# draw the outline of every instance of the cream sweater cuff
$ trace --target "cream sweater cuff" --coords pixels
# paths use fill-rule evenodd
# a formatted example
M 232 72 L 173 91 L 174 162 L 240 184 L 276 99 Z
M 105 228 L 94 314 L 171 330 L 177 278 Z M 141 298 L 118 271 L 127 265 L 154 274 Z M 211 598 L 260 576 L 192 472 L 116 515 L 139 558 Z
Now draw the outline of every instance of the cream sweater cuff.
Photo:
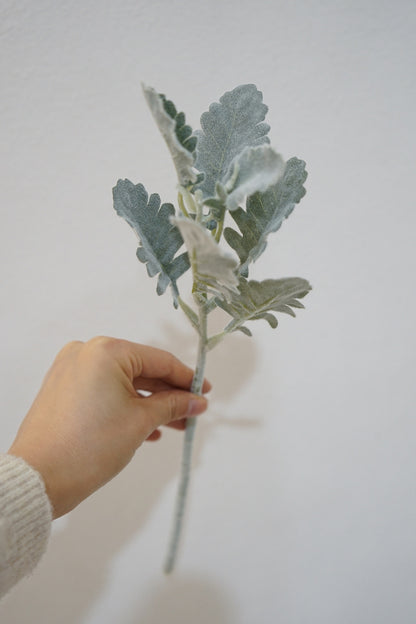
M 52 510 L 41 475 L 28 465 L 23 459 L 5 454 L 0 454 L 0 597 L 4 595 L 9 589 L 23 577 L 33 571 L 46 549 L 50 535 L 52 519 Z

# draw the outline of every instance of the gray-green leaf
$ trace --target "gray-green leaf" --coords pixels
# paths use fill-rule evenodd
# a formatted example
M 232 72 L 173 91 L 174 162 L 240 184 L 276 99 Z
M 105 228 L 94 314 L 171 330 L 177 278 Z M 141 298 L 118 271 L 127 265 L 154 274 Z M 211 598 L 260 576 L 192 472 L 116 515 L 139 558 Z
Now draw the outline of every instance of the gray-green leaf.
M 235 329 L 235 331 L 240 331 L 246 335 L 250 337 L 252 336 L 252 333 L 250 329 L 242 325 L 243 326 L 237 326 Z
M 195 280 L 197 285 L 219 297 L 230 301 L 232 293 L 238 294 L 237 286 L 239 282 L 236 272 L 239 262 L 221 249 L 207 229 L 191 219 L 183 218 L 171 218 L 171 222 L 177 226 L 184 240 L 187 249 Z
M 159 194 L 153 194 L 149 197 L 143 185 L 139 184 L 134 185 L 131 181 L 127 180 L 119 180 L 113 190 L 114 208 L 119 216 L 123 217 L 136 233 L 141 244 L 137 250 L 137 256 L 139 260 L 147 265 L 147 270 L 150 277 L 159 274 L 157 289 L 158 296 L 166 291 L 167 285 L 171 286 L 175 307 L 177 307 L 179 294 L 176 281 L 190 266 L 187 252 L 175 257 L 176 253 L 183 244 L 183 240 L 178 229 L 171 224 L 170 219 L 175 213 L 174 205 L 165 203 L 161 206 Z
M 192 136 L 192 129 L 185 124 L 185 117 L 183 113 L 177 113 L 175 105 L 162 94 L 158 94 L 153 88 L 143 85 L 144 95 L 160 131 L 166 142 L 171 154 L 177 173 L 180 185 L 186 186 L 197 181 L 197 175 L 193 168 L 194 162 L 194 153 L 196 145 L 196 137 Z
M 282 177 L 285 169 L 285 162 L 282 157 L 278 154 L 268 145 L 245 148 L 233 161 L 230 167 L 228 180 L 224 182 L 225 187 L 228 193 L 226 200 L 226 207 L 231 211 L 236 210 L 245 197 L 250 196 L 256 193 L 264 193 L 268 188 L 277 183 L 278 179 Z
M 237 87 L 233 90 L 224 94 L 217 103 L 211 104 L 208 111 L 201 116 L 201 129 L 194 132 L 197 140 L 195 167 L 204 174 L 204 180 L 198 187 L 202 191 L 204 199 L 215 196 L 215 186 L 218 181 L 222 181 L 226 176 L 232 162 L 241 152 L 246 147 L 252 147 L 269 143 L 269 138 L 266 136 L 270 128 L 264 121 L 268 108 L 262 101 L 262 93 L 252 84 L 245 84 Z
M 295 316 L 293 308 L 303 308 L 304 306 L 298 299 L 303 298 L 312 288 L 306 279 L 294 277 L 296 278 L 267 279 L 260 282 L 252 280 L 248 281 L 242 278 L 239 284 L 239 295 L 232 294 L 231 301 L 216 300 L 217 305 L 233 317 L 225 331 L 234 331 L 241 328 L 244 322 L 251 320 L 264 319 L 273 327 L 277 327 L 277 319 L 270 311 L 286 313 Z
M 290 215 L 294 208 L 295 204 L 299 202 L 306 192 L 303 184 L 306 180 L 307 174 L 304 161 L 292 157 L 286 164 L 286 168 L 283 177 L 273 186 L 263 192 L 258 192 L 249 197 L 247 201 L 247 211 L 240 208 L 230 213 L 240 229 L 241 235 L 228 226 L 224 231 L 224 236 L 229 245 L 235 250 L 241 261 L 240 272 L 247 276 L 249 263 L 255 261 L 265 249 L 268 235 L 278 230 L 284 219 Z

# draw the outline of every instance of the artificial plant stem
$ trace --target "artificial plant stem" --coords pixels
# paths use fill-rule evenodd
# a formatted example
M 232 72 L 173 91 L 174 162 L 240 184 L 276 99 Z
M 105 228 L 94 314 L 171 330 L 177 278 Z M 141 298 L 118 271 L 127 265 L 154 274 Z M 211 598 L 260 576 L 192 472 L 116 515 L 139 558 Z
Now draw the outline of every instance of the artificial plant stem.
M 217 243 L 219 243 L 223 230 L 224 223 L 224 219 L 221 219 L 217 225 L 217 228 L 215 234 L 215 239 Z
M 174 567 L 182 529 L 191 469 L 191 465 L 193 442 L 196 425 L 196 418 L 188 418 L 185 433 L 181 467 L 181 471 L 175 507 L 173 526 L 164 570 L 167 575 L 172 572 Z M 198 351 L 196 367 L 191 387 L 191 392 L 198 394 L 202 394 L 207 347 L 207 314 L 202 302 L 199 307 L 200 332 L 199 336 Z
M 185 206 L 185 205 L 182 194 L 181 192 L 178 192 L 178 203 L 181 211 L 185 217 L 190 218 L 189 214 Z

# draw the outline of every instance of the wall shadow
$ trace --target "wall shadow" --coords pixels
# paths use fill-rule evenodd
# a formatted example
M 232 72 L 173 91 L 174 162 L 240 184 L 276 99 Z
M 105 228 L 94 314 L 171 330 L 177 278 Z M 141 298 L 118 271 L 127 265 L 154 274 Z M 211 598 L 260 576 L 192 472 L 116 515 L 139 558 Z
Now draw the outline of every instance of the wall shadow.
M 25 624 L 31 622 L 56 624 L 58 614 L 60 624 L 73 624 L 77 622 L 88 622 L 88 614 L 108 586 L 112 562 L 117 555 L 144 526 L 165 488 L 178 477 L 181 447 L 177 432 L 170 432 L 157 443 L 146 443 L 127 468 L 112 481 L 69 514 L 62 526 L 52 536 L 48 551 L 32 577 L 21 582 L 0 604 L 0 620 L 12 624 Z M 183 577 L 171 577 L 164 582 L 155 581 L 155 587 L 139 616 L 126 620 L 130 622 L 188 622 L 227 624 L 230 620 L 230 609 L 223 591 L 208 580 Z M 230 336 L 226 341 L 226 347 L 220 346 L 210 354 L 210 377 L 215 387 L 211 395 L 212 402 L 227 403 L 246 384 L 255 367 L 255 343 L 243 336 Z M 176 353 L 189 350 L 189 362 L 195 350 L 195 337 L 191 329 L 187 333 L 165 326 L 169 339 L 165 341 L 164 348 Z M 215 428 L 222 425 L 222 418 L 216 416 L 214 406 L 214 418 L 201 418 L 196 437 L 193 465 L 197 469 L 205 443 Z M 258 422 L 244 419 L 234 421 L 233 426 L 251 426 Z
M 175 572 L 174 577 L 169 577 L 160 583 L 156 581 L 152 586 L 152 590 L 145 601 L 132 610 L 125 620 L 125 624 L 160 624 L 164 622 L 171 624 L 231 624 L 235 621 L 235 614 L 224 589 L 212 580 L 206 577 L 191 575 L 179 575 Z

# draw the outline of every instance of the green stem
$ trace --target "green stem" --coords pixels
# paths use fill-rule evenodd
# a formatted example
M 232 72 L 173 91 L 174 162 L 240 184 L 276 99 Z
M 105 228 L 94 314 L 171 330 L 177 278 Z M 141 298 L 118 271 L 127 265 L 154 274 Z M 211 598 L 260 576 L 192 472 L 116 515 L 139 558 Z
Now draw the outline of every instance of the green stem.
M 181 211 L 185 217 L 190 218 L 190 216 L 185 206 L 184 199 L 183 201 L 183 196 L 181 192 L 178 192 L 178 201 L 179 207 Z
M 215 235 L 215 239 L 217 243 L 219 243 L 223 230 L 224 223 L 224 219 L 222 219 L 222 220 L 218 222 Z
M 191 463 L 193 442 L 196 425 L 196 418 L 188 418 L 186 426 L 182 458 L 180 479 L 175 508 L 173 526 L 166 560 L 164 568 L 165 573 L 168 574 L 172 572 L 174 568 L 181 535 L 191 471 Z M 207 314 L 203 305 L 199 304 L 199 313 L 200 329 L 197 360 L 196 367 L 191 387 L 191 392 L 198 394 L 202 394 L 207 347 Z

